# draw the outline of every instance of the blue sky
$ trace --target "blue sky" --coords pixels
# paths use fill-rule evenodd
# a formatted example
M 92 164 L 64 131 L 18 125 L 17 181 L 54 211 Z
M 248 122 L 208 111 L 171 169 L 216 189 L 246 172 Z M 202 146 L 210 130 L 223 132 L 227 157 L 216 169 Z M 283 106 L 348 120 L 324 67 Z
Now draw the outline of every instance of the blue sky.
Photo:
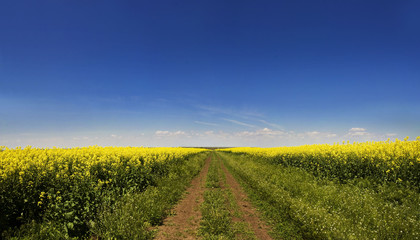
M 381 140 L 420 136 L 420 18 L 418 1 L 175 1 L 20 1 L 0 2 L 0 146 L 70 147 L 91 145 L 138 146 L 285 146 L 320 143 L 332 143 L 344 140 L 356 141 Z

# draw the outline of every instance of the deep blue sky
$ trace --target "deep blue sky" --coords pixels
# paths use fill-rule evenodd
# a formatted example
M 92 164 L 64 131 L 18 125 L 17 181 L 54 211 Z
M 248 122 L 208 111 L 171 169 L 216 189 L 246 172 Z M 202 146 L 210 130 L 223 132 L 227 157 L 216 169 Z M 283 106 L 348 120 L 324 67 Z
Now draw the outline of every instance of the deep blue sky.
M 274 146 L 351 140 L 361 141 L 420 135 L 420 3 L 416 1 L 144 1 L 17 1 L 0 2 L 0 145 L 11 147 L 21 145 L 50 146 L 119 145 L 171 146 L 187 145 Z

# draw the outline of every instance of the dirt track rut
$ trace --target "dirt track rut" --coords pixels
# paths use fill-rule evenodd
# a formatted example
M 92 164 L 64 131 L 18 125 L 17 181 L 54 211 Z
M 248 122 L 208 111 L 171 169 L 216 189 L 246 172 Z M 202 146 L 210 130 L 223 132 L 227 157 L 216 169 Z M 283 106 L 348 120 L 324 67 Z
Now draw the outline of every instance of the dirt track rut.
M 165 219 L 163 225 L 158 228 L 158 233 L 155 239 L 161 240 L 166 239 L 197 239 L 197 232 L 199 228 L 201 216 L 200 206 L 203 201 L 203 194 L 205 190 L 204 185 L 211 160 L 211 156 L 208 157 L 200 174 L 192 180 L 191 185 L 186 191 L 187 193 L 185 197 L 180 201 L 172 211 L 173 215 L 172 215 Z
M 200 225 L 201 216 L 200 205 L 204 202 L 203 195 L 204 191 L 206 190 L 204 185 L 209 168 L 212 156 L 216 156 L 212 154 L 207 158 L 203 168 L 199 175 L 192 180 L 191 185 L 186 191 L 185 197 L 176 205 L 172 211 L 172 215 L 165 219 L 162 226 L 159 226 L 157 235 L 155 239 L 161 240 L 192 239 L 199 239 L 198 232 Z M 235 217 L 232 220 L 236 222 L 238 221 L 246 223 L 254 233 L 257 239 L 272 239 L 268 234 L 270 227 L 259 217 L 259 213 L 250 203 L 246 194 L 236 180 L 223 164 L 221 160 L 221 168 L 226 177 L 226 187 L 230 188 L 239 207 L 239 211 L 241 212 L 241 218 Z
M 243 190 L 240 185 L 232 175 L 222 163 L 222 170 L 224 171 L 226 178 L 226 182 L 232 191 L 233 194 L 242 214 L 241 219 L 234 219 L 234 221 L 241 221 L 246 223 L 250 226 L 254 233 L 257 239 L 272 239 L 268 234 L 270 227 L 259 217 L 259 213 L 251 204 L 246 194 Z

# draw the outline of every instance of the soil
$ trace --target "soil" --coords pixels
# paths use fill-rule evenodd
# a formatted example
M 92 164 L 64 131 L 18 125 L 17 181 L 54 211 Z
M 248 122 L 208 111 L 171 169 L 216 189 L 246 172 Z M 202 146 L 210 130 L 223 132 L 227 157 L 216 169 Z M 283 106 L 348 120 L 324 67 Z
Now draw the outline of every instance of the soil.
M 205 190 L 204 186 L 211 159 L 211 155 L 206 161 L 204 167 L 197 177 L 192 180 L 191 185 L 186 191 L 186 195 L 177 205 L 172 211 L 172 215 L 165 219 L 162 226 L 159 226 L 157 235 L 155 239 L 161 240 L 168 239 L 197 239 L 197 233 L 199 228 L 201 216 L 200 206 L 203 201 L 203 194 Z

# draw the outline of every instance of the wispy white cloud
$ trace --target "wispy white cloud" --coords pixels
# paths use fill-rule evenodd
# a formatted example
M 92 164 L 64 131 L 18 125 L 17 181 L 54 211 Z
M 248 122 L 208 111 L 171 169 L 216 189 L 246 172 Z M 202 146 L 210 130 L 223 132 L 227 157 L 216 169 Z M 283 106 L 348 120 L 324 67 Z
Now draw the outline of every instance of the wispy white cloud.
M 365 128 L 361 128 L 355 127 L 350 129 L 349 128 L 348 135 L 351 136 L 366 136 L 370 135 L 366 130 Z
M 307 132 L 298 134 L 298 136 L 303 137 L 315 138 L 320 139 L 318 138 L 324 139 L 328 139 L 337 137 L 338 135 L 334 133 L 328 132 L 310 131 L 311 132 Z
M 234 109 L 226 107 L 220 107 L 204 105 L 195 105 L 194 107 L 206 113 L 213 115 L 218 115 L 230 117 L 241 118 L 246 119 L 250 117 L 255 117 L 262 118 L 265 116 L 264 115 L 256 110 L 253 110 L 249 108 L 239 110 L 236 108 Z
M 169 131 L 157 130 L 155 133 L 156 136 L 165 136 L 170 135 L 170 132 Z
M 321 133 L 317 131 L 313 131 L 311 132 L 306 132 L 305 134 L 308 136 L 312 137 L 316 137 L 320 135 Z
M 233 123 L 238 125 L 247 127 L 256 128 L 257 126 L 250 124 L 235 120 L 231 119 L 223 118 L 223 120 Z
M 245 131 L 234 133 L 235 136 L 243 137 L 260 136 L 283 136 L 287 133 L 286 132 L 280 131 L 273 131 L 272 129 L 266 128 L 262 128 L 264 129 L 260 129 L 253 131 Z
M 175 136 L 187 136 L 187 133 L 183 131 L 177 130 L 179 131 L 170 132 L 172 131 L 162 130 L 157 130 L 154 135 L 158 137 L 162 137 Z
M 274 128 L 279 129 L 283 129 L 283 128 L 282 126 L 275 123 L 272 123 L 265 120 L 260 119 L 259 122 L 260 122 Z
M 342 140 L 348 140 L 351 142 L 355 142 L 376 141 L 384 141 L 388 139 L 389 138 L 393 139 L 401 137 L 402 136 L 397 133 L 381 133 L 368 131 L 368 129 L 364 128 L 357 127 L 353 127 L 348 130 L 347 133 L 338 137 Z
M 364 132 L 367 130 L 365 128 L 361 128 L 355 127 L 350 129 L 349 128 L 349 132 Z
M 349 135 L 352 136 L 366 136 L 370 134 L 367 132 L 350 132 Z
M 194 121 L 195 123 L 203 125 L 212 126 L 219 126 L 219 124 L 206 122 L 200 121 Z
M 337 137 L 338 135 L 334 133 L 327 133 L 326 137 L 331 138 Z

